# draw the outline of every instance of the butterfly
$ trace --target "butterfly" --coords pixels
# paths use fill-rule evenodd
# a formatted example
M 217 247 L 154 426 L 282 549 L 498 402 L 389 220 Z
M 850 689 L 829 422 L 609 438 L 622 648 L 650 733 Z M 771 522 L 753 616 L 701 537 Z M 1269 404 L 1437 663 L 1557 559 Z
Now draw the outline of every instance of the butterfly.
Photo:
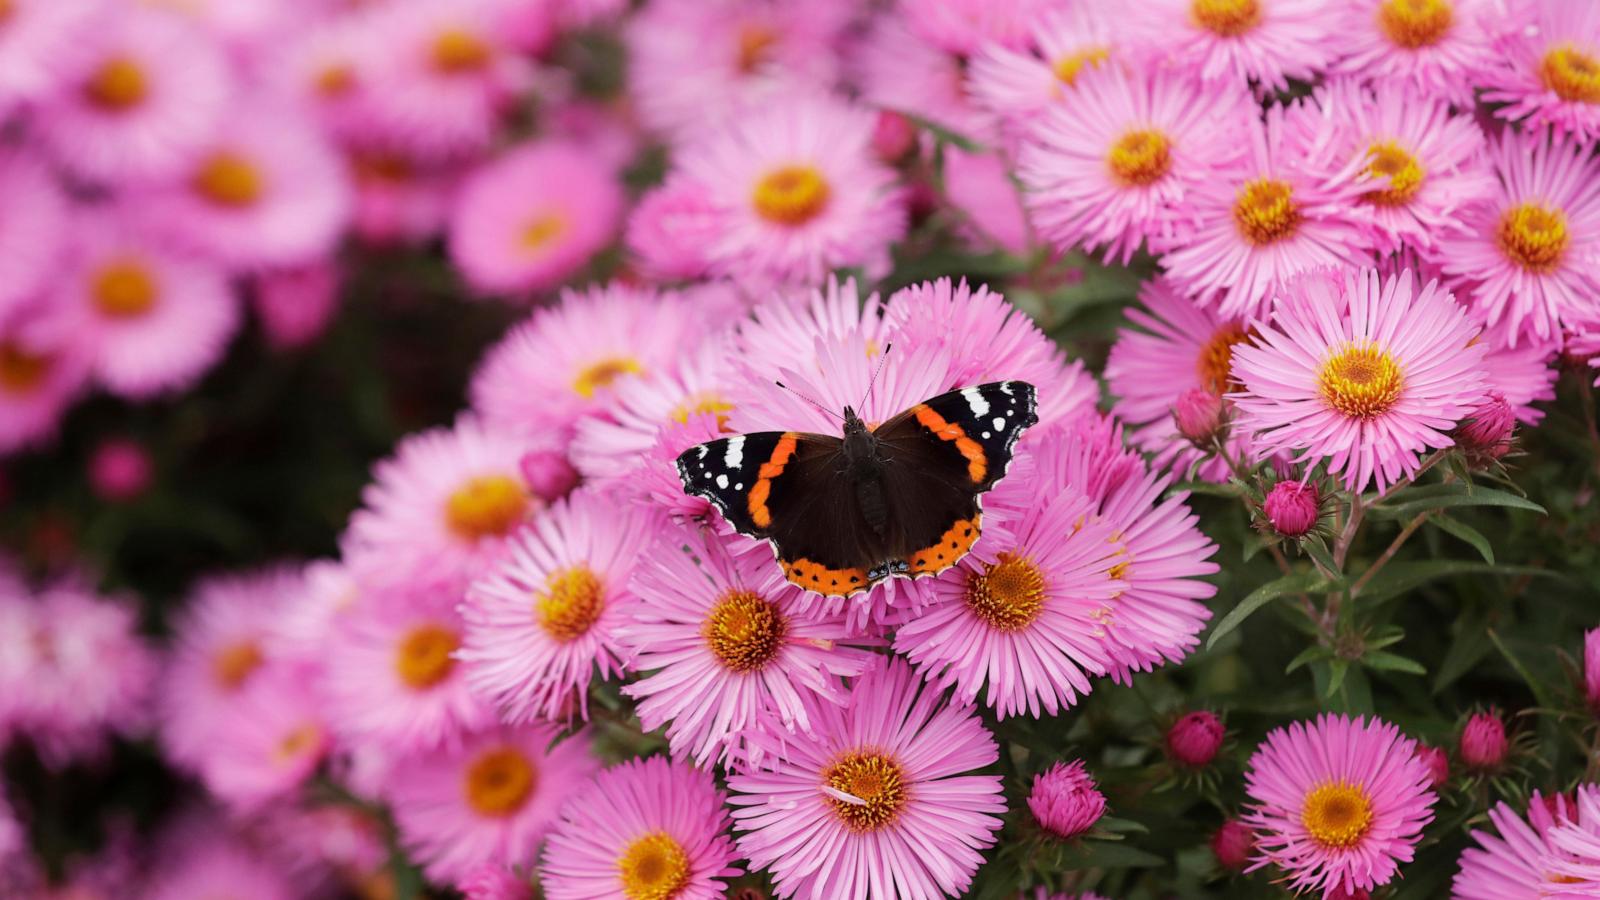
M 935 575 L 953 566 L 970 551 L 981 531 L 981 497 L 1004 477 L 1019 437 L 1037 420 L 1035 387 L 1022 381 L 1002 381 L 954 390 L 926 400 L 871 428 L 850 406 L 844 409 L 842 436 L 795 432 L 762 432 L 732 436 L 691 447 L 676 459 L 686 493 L 707 499 L 738 533 L 770 542 L 789 582 L 825 595 L 848 597 L 893 576 L 914 578 Z

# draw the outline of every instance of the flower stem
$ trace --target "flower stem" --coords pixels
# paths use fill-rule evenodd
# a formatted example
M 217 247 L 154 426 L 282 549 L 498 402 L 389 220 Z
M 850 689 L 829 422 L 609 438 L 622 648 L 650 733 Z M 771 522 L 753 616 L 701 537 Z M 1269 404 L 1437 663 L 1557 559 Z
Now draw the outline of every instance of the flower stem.
M 1391 560 L 1401 547 L 1424 522 L 1433 511 L 1420 513 L 1408 522 L 1380 556 L 1351 587 L 1350 595 L 1353 599 L 1370 580 Z

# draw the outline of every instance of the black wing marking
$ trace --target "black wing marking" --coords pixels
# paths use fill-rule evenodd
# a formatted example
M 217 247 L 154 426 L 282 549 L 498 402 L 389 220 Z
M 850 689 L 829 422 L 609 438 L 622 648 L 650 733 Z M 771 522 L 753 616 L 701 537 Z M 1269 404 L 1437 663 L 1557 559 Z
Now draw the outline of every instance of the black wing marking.
M 828 443 L 839 444 L 839 440 L 819 435 L 803 435 L 791 432 L 759 432 L 715 440 L 689 448 L 677 458 L 677 468 L 686 493 L 707 499 L 736 530 L 748 536 L 760 538 L 768 537 L 769 523 L 756 521 L 750 510 L 749 496 L 761 478 L 762 467 L 771 465 L 779 445 L 787 445 L 790 453 L 796 452 L 800 443 L 826 453 Z

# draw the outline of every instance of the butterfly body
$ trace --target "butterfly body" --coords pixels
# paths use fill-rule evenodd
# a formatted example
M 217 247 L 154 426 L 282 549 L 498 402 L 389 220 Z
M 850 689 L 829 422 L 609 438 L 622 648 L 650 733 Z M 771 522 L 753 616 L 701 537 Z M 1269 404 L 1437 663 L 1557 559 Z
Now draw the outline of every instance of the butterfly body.
M 916 405 L 873 428 L 847 406 L 841 436 L 794 432 L 759 432 L 712 441 L 686 450 L 676 462 L 687 493 L 706 498 L 739 533 L 770 542 L 789 581 L 826 595 L 848 596 L 889 577 L 922 577 L 944 571 L 965 556 L 981 532 L 981 497 L 1004 477 L 1017 439 L 1037 420 L 1034 388 L 1024 382 L 996 382 L 945 393 Z

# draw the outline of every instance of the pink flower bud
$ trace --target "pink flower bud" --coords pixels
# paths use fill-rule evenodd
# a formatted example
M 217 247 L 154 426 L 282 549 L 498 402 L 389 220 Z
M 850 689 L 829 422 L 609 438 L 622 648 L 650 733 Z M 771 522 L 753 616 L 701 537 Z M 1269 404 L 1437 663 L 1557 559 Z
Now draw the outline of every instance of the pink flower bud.
M 1046 831 L 1059 838 L 1076 837 L 1091 828 L 1106 812 L 1106 801 L 1081 761 L 1074 760 L 1070 764 L 1058 762 L 1047 771 L 1036 776 L 1027 802 L 1036 820 Z
M 1596 714 L 1600 716 L 1600 627 L 1585 632 L 1584 653 L 1584 672 L 1585 694 L 1590 707 Z
M 1208 448 L 1225 426 L 1225 411 L 1221 398 L 1204 389 L 1191 389 L 1180 396 L 1172 410 L 1173 419 L 1180 434 L 1198 447 Z
M 531 900 L 532 888 L 528 882 L 517 878 L 504 866 L 492 863 L 484 863 L 470 870 L 457 885 L 457 890 L 461 892 L 467 900 Z
M 1264 509 L 1265 515 L 1277 534 L 1284 537 L 1296 538 L 1306 535 L 1317 523 L 1320 512 L 1320 497 L 1317 485 L 1310 483 L 1303 484 L 1294 481 L 1278 481 L 1265 498 Z
M 129 438 L 111 438 L 102 442 L 94 452 L 89 464 L 89 481 L 96 495 L 107 502 L 123 502 L 135 498 L 148 488 L 152 479 L 152 464 L 148 453 L 141 444 Z
M 1219 718 L 1209 711 L 1197 711 L 1186 714 L 1175 723 L 1166 734 L 1165 743 L 1169 755 L 1180 764 L 1193 768 L 1205 767 L 1213 760 L 1222 744 L 1225 730 Z
M 1367 890 L 1359 888 L 1346 888 L 1343 884 L 1332 886 L 1324 896 L 1324 900 L 1370 900 L 1371 895 Z
M 872 136 L 872 147 L 875 154 L 885 163 L 894 164 L 899 162 L 915 149 L 917 138 L 917 128 L 902 114 L 889 110 L 882 110 L 878 113 Z
M 337 308 L 342 277 L 338 267 L 331 259 L 298 268 L 266 272 L 257 279 L 253 296 L 254 307 L 268 341 L 275 349 L 283 350 L 303 346 L 319 337 L 327 328 Z
M 1455 437 L 1462 448 L 1471 456 L 1480 460 L 1499 459 L 1509 451 L 1515 423 L 1514 409 L 1499 392 L 1491 391 L 1486 400 L 1470 413 L 1455 432 Z
M 1506 761 L 1509 746 L 1504 724 L 1496 712 L 1482 712 L 1473 715 L 1468 721 L 1460 738 L 1459 757 L 1467 769 L 1483 772 L 1496 770 Z
M 1432 786 L 1437 789 L 1443 787 L 1448 781 L 1450 773 L 1448 755 L 1442 748 L 1424 745 L 1418 752 L 1418 758 L 1428 767 Z
M 1230 871 L 1242 871 L 1249 862 L 1254 848 L 1254 834 L 1244 822 L 1236 819 L 1230 819 L 1224 823 L 1212 837 L 1210 841 L 1211 848 L 1220 866 Z
M 531 492 L 547 504 L 564 496 L 575 487 L 579 479 L 578 473 L 562 453 L 552 450 L 531 450 L 520 459 L 520 467 L 524 478 Z

